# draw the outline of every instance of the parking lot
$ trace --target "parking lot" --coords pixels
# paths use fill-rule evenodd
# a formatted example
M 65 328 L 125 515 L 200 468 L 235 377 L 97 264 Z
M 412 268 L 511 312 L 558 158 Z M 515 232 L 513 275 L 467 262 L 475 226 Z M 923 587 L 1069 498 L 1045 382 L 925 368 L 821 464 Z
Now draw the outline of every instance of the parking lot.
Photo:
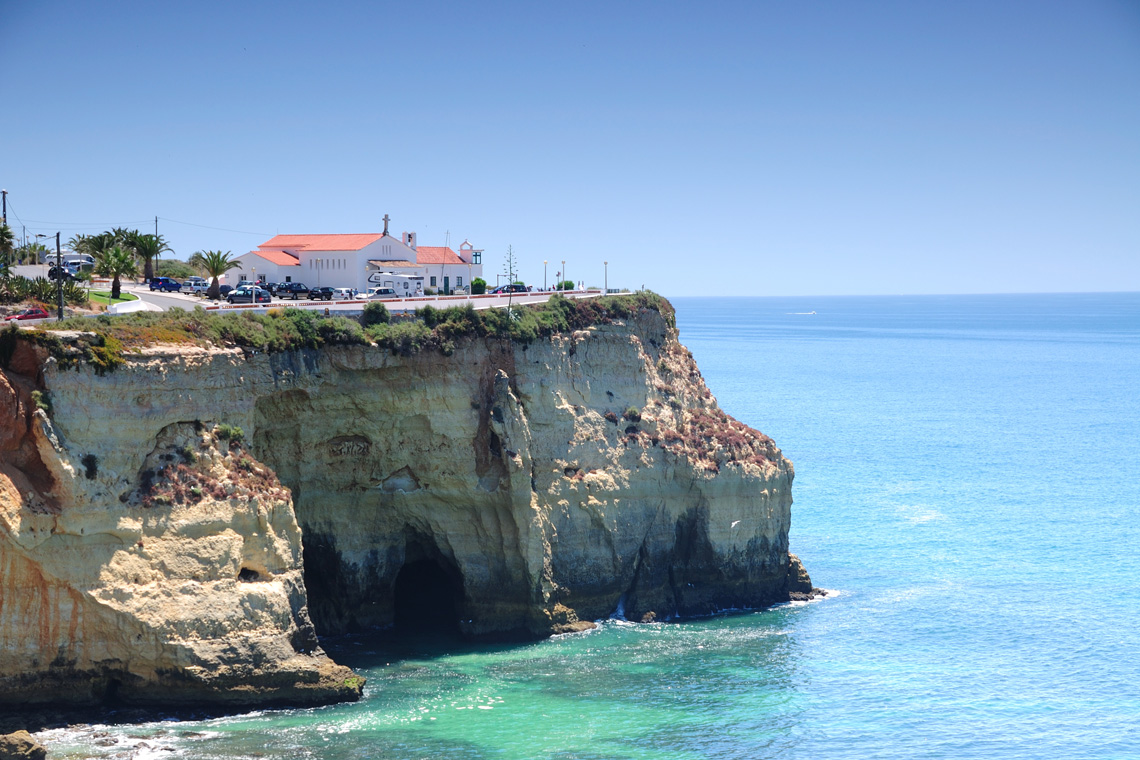
M 201 306 L 208 310 L 226 311 L 257 310 L 287 306 L 308 309 L 326 310 L 330 313 L 342 312 L 347 314 L 361 311 L 370 300 L 361 298 L 355 299 L 324 301 L 299 300 L 273 298 L 270 304 L 228 304 L 224 301 L 211 301 L 199 296 L 179 293 L 152 292 L 147 285 L 132 284 L 123 286 L 125 290 L 165 310 L 173 307 L 190 308 Z M 541 303 L 546 302 L 553 293 L 549 291 L 507 295 L 495 294 L 475 295 L 427 296 L 387 299 L 372 299 L 384 304 L 389 311 L 397 312 L 412 311 L 428 304 L 441 308 L 471 303 L 477 309 L 505 307 L 510 303 L 515 305 Z M 563 294 L 569 298 L 590 298 L 602 295 L 600 290 L 570 291 Z

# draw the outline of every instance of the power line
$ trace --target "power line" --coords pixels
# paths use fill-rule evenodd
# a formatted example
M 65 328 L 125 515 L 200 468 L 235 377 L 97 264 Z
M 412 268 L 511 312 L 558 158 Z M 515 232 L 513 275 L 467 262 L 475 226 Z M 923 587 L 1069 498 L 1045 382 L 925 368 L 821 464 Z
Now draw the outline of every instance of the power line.
M 213 230 L 264 237 L 272 237 L 271 233 L 245 231 L 226 228 L 222 228 L 186 222 L 163 217 L 159 217 L 160 220 L 190 226 Z
M 66 222 L 39 220 L 34 220 L 30 219 L 24 221 L 39 224 L 43 224 L 55 226 L 82 227 L 126 227 L 132 225 L 138 225 L 150 222 L 150 219 L 117 223 L 107 222 Z

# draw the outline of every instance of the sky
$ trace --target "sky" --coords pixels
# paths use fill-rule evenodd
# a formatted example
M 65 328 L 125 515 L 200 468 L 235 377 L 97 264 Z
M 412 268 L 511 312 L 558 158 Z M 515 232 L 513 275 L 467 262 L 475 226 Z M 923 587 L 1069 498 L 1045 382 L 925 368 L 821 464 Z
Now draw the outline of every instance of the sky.
M 9 191 L 8 221 L 18 235 L 91 232 L 122 226 L 161 232 L 181 259 L 198 250 L 249 251 L 275 234 L 380 232 L 387 213 L 393 232 L 417 231 L 420 244 L 482 247 L 487 280 L 502 270 L 509 245 L 528 283 L 554 282 L 557 271 L 590 286 L 649 288 L 666 295 L 806 295 L 1140 291 L 1140 3 L 1133 0 L 934 2 L 742 2 L 412 3 L 92 2 L 0 0 L 0 186 Z

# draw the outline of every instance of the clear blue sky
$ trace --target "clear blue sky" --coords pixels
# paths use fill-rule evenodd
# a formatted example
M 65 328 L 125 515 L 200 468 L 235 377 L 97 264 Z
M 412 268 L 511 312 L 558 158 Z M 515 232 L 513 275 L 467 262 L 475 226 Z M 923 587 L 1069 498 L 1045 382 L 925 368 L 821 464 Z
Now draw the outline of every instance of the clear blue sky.
M 512 244 L 526 280 L 541 283 L 546 258 L 551 281 L 564 258 L 571 278 L 600 286 L 608 259 L 610 285 L 647 286 L 666 295 L 729 294 L 787 295 L 1140 290 L 1140 3 L 1130 0 L 995 2 L 388 3 L 329 8 L 317 3 L 73 2 L 0 0 L 0 64 L 4 109 L 0 122 L 0 185 L 10 192 L 9 222 L 17 231 L 75 234 L 119 226 L 153 229 L 153 216 L 182 259 L 201 248 L 245 252 L 275 233 L 379 232 L 386 212 L 395 231 L 416 230 L 423 245 L 469 240 L 484 249 L 491 279 Z

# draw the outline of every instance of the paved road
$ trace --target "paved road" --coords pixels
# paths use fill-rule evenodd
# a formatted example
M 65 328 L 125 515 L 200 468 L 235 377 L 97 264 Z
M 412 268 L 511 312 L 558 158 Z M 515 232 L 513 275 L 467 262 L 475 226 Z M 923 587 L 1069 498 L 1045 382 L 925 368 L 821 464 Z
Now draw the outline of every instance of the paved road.
M 295 301 L 274 299 L 272 304 L 230 306 L 224 302 L 211 302 L 197 296 L 185 295 L 179 293 L 151 292 L 148 286 L 123 281 L 122 288 L 143 300 L 154 304 L 165 310 L 176 307 L 191 309 L 199 305 L 211 310 L 263 310 L 270 307 L 291 306 L 310 309 L 328 309 L 330 313 L 341 312 L 360 312 L 367 301 L 362 300 L 338 302 L 317 302 L 302 300 Z M 551 296 L 550 292 L 536 293 L 532 292 L 524 295 L 516 294 L 510 297 L 504 295 L 458 296 L 424 296 L 416 298 L 386 299 L 382 301 L 391 312 L 410 311 L 428 304 L 441 308 L 472 303 L 476 309 L 505 307 L 510 303 L 517 305 L 545 302 Z M 30 278 L 46 277 L 49 265 L 24 265 L 13 267 L 14 274 Z M 566 297 L 577 298 L 589 298 L 601 295 L 600 291 L 568 292 Z
M 270 304 L 243 305 L 230 305 L 225 302 L 214 302 L 195 296 L 170 293 L 150 292 L 148 286 L 132 286 L 124 288 L 141 299 L 156 304 L 165 310 L 175 306 L 188 309 L 203 305 L 207 310 L 230 311 L 254 310 L 258 311 L 285 306 L 294 306 L 298 308 L 321 310 L 327 309 L 330 313 L 343 312 L 347 313 L 360 312 L 368 300 L 339 301 L 275 300 Z M 413 298 L 381 300 L 390 311 L 411 311 L 428 304 L 441 308 L 472 303 L 476 309 L 506 307 L 509 302 L 515 305 L 547 302 L 552 293 L 540 293 L 516 294 L 512 297 L 502 296 L 428 296 Z M 588 298 L 600 296 L 600 290 L 566 294 L 573 298 Z

